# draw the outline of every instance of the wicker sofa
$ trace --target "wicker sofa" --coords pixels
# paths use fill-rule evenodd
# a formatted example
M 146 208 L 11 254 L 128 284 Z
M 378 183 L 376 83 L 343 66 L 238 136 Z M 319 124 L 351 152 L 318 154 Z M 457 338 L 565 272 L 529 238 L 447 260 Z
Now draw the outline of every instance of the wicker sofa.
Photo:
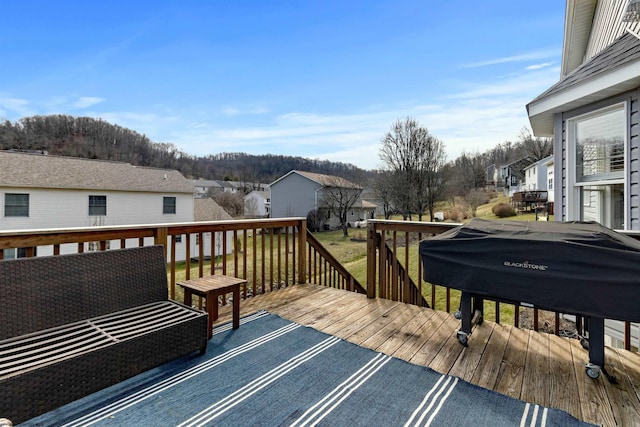
M 207 314 L 168 299 L 166 264 L 162 245 L 96 252 L 0 261 L 0 418 L 7 418 L 17 424 L 169 361 L 196 351 L 204 352 L 207 344 Z

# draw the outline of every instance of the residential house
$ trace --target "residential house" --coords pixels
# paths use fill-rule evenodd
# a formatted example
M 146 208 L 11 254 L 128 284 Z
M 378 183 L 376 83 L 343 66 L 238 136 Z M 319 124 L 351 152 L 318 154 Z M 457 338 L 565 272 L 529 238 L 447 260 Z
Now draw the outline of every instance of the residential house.
M 537 137 L 554 137 L 554 175 L 557 179 L 554 186 L 555 219 L 567 221 L 577 220 L 598 222 L 613 229 L 640 230 L 640 116 L 639 112 L 640 86 L 640 10 L 634 8 L 639 4 L 626 0 L 567 0 L 560 80 L 529 103 L 527 109 L 533 132 Z M 607 333 L 616 340 L 621 338 L 620 325 L 607 321 Z M 631 336 L 638 337 L 637 329 Z M 638 346 L 637 337 L 633 345 Z
M 259 191 L 255 190 L 244 196 L 244 216 L 247 218 L 262 218 L 269 217 L 271 199 L 270 191 Z
M 551 158 L 547 161 L 546 165 L 547 175 L 547 183 L 548 201 L 553 210 L 553 203 L 555 198 L 554 187 L 554 169 L 555 161 L 552 155 Z M 552 213 L 554 212 L 549 212 Z
M 486 188 L 490 190 L 497 190 L 502 187 L 502 183 L 498 176 L 500 168 L 495 164 L 490 164 L 485 170 L 485 174 Z
M 524 173 L 524 190 L 548 190 L 548 181 L 547 166 L 549 162 L 553 160 L 553 155 L 532 163 L 524 168 L 523 175 Z
M 305 217 L 312 211 L 321 209 L 325 188 L 330 187 L 336 187 L 336 185 L 344 185 L 352 188 L 356 185 L 337 176 L 326 175 L 301 171 L 293 170 L 270 184 L 271 194 L 271 218 L 286 217 Z M 375 205 L 371 203 L 363 203 L 361 199 L 347 213 L 347 223 L 351 224 L 361 219 L 372 218 L 375 213 Z M 331 229 L 339 227 L 339 218 L 326 211 L 322 228 Z
M 196 197 L 210 197 L 214 192 L 239 193 L 248 193 L 252 191 L 268 191 L 268 184 L 256 182 L 231 181 L 223 180 L 211 180 L 199 179 L 193 181 Z
M 199 198 L 208 197 L 212 194 L 216 192 L 221 192 L 225 191 L 225 186 L 223 185 L 223 181 L 213 180 L 198 179 L 193 181 L 194 188 L 194 192 L 195 196 Z
M 190 181 L 184 178 L 178 171 L 134 166 L 127 163 L 0 151 L 0 205 L 2 209 L 0 220 L 0 230 L 65 228 L 95 226 L 111 226 L 162 223 L 191 222 L 194 217 L 193 187 Z M 184 257 L 184 247 L 177 245 L 176 258 Z M 37 255 L 50 255 L 54 249 L 41 249 Z M 22 255 L 7 251 L 4 258 L 9 258 Z M 86 251 L 94 249 L 95 244 L 87 243 Z M 66 252 L 77 252 L 75 248 L 67 248 Z M 64 244 L 60 252 L 65 252 Z
M 525 179 L 524 170 L 532 161 L 528 158 L 523 158 L 505 165 L 500 166 L 499 173 L 496 182 L 500 182 L 502 184 L 503 192 L 506 196 L 512 197 L 514 193 L 523 190 Z

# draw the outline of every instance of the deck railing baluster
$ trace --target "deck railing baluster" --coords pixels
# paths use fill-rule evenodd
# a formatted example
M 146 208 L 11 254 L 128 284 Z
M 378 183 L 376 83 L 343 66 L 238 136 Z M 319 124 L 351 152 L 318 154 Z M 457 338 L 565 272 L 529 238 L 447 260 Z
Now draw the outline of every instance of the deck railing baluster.
M 365 289 L 306 229 L 306 218 L 283 218 L 282 219 L 242 220 L 122 226 L 104 226 L 65 230 L 40 230 L 0 231 L 0 259 L 6 259 L 8 249 L 11 256 L 39 256 L 91 250 L 103 250 L 163 243 L 167 257 L 169 293 L 171 298 L 181 298 L 181 293 L 175 286 L 177 281 L 191 278 L 195 273 L 202 278 L 206 252 L 211 253 L 210 273 L 215 275 L 220 267 L 222 274 L 231 274 L 249 279 L 253 295 L 291 284 L 308 282 L 365 293 Z M 367 225 L 367 250 L 366 292 L 369 297 L 387 298 L 425 306 L 428 299 L 432 308 L 450 311 L 457 309 L 459 292 L 433 284 L 423 284 L 422 277 L 425 268 L 419 260 L 417 241 L 453 228 L 458 224 L 370 220 Z M 539 331 L 542 313 L 535 309 L 526 308 L 521 316 L 520 304 L 501 304 L 495 300 L 495 321 L 512 323 L 517 327 L 529 325 L 522 316 L 532 313 L 532 327 Z M 631 335 L 637 330 L 635 325 L 624 321 L 622 329 L 624 349 L 635 348 L 637 338 Z M 554 323 L 550 329 L 557 334 L 563 332 L 560 322 L 565 320 L 557 313 L 553 313 L 549 321 Z M 192 269 L 191 255 L 198 239 L 198 272 Z M 583 335 L 582 318 L 578 316 L 576 323 L 577 334 Z M 629 236 L 640 240 L 640 233 L 629 232 Z M 176 258 L 178 251 L 184 261 L 178 263 Z M 207 249 L 205 241 L 210 235 L 211 243 Z M 232 273 L 228 267 L 232 259 L 234 264 Z M 242 232 L 242 241 L 237 234 Z M 251 239 L 251 252 L 248 246 Z

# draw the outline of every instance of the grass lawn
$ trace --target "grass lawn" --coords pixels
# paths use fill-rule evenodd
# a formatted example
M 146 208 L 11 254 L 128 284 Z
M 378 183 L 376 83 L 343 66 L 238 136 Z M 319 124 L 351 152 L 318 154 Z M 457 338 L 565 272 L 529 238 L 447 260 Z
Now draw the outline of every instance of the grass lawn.
M 322 232 L 314 235 L 347 269 L 362 285 L 366 287 L 366 235 L 365 230 L 349 229 L 349 237 L 343 237 L 342 231 Z M 536 221 L 535 213 L 527 213 L 505 218 L 499 218 L 492 213 L 492 207 L 498 203 L 508 203 L 509 197 L 501 195 L 491 200 L 488 204 L 478 207 L 476 217 L 489 220 L 501 220 Z M 409 274 L 418 284 L 418 266 L 420 262 L 418 250 L 418 242 L 409 246 Z M 513 324 L 514 318 L 515 306 L 502 303 L 500 307 L 500 322 Z M 446 292 L 444 287 L 436 286 L 435 309 L 446 311 Z M 460 291 L 451 290 L 450 308 L 453 312 L 459 306 Z M 487 302 L 484 309 L 486 319 L 495 320 L 495 303 Z M 431 285 L 423 283 L 423 295 L 431 305 Z M 397 257 L 404 262 L 406 248 L 400 246 L 397 250 Z M 394 217 L 393 220 L 401 220 L 401 217 Z M 428 221 L 428 214 L 422 219 Z M 553 221 L 553 215 L 548 220 Z
M 366 287 L 366 230 L 350 228 L 347 237 L 343 236 L 342 230 L 314 233 L 314 235 L 324 246 L 362 285 Z M 535 213 L 529 213 L 507 218 L 498 218 L 491 211 L 492 206 L 501 202 L 508 202 L 508 196 L 498 196 L 485 205 L 481 206 L 477 209 L 476 217 L 491 220 L 518 220 L 535 221 Z M 418 250 L 418 241 L 409 245 L 409 272 L 415 283 L 419 283 L 418 266 L 420 262 Z M 247 258 L 246 277 L 252 280 L 253 274 L 253 248 L 252 236 L 248 236 L 247 244 L 248 248 Z M 501 323 L 513 323 L 514 313 L 514 306 L 506 304 L 500 304 Z M 435 309 L 446 311 L 446 289 L 436 285 L 436 302 Z M 176 264 L 176 282 L 186 279 L 185 262 Z M 489 320 L 495 320 L 495 303 L 485 303 L 485 318 Z M 456 310 L 459 303 L 459 291 L 451 290 L 450 310 Z M 430 284 L 423 283 L 423 294 L 430 305 L 432 288 Z M 227 259 L 227 274 L 233 275 L 235 271 L 234 259 L 231 254 Z M 257 287 L 261 286 L 262 261 L 258 258 Z M 397 256 L 404 263 L 406 247 L 397 247 Z M 238 270 L 239 276 L 243 276 L 244 270 L 244 263 L 241 255 L 238 261 Z M 215 261 L 217 273 L 222 274 L 222 260 L 219 256 Z M 257 254 L 259 258 L 261 253 L 262 239 L 256 235 Z M 198 277 L 198 265 L 192 262 L 191 271 L 191 277 Z M 265 267 L 267 283 L 269 280 L 270 260 L 267 258 Z M 176 299 L 182 300 L 182 289 L 176 285 Z M 204 266 L 204 274 L 210 274 L 210 262 L 206 262 Z M 271 235 L 266 235 L 264 244 L 268 251 Z M 289 275 L 293 272 L 292 260 L 289 256 Z M 273 248 L 277 248 L 277 239 L 275 235 Z M 291 276 L 286 282 L 290 283 L 295 280 Z M 274 269 L 277 269 L 277 259 L 274 259 Z M 425 215 L 422 220 L 428 221 L 429 217 Z M 284 239 L 281 244 L 284 251 Z M 401 218 L 391 218 L 395 220 L 401 220 Z M 284 255 L 280 261 L 284 263 Z M 279 280 L 284 281 L 285 277 Z M 278 279 L 276 275 L 274 281 Z

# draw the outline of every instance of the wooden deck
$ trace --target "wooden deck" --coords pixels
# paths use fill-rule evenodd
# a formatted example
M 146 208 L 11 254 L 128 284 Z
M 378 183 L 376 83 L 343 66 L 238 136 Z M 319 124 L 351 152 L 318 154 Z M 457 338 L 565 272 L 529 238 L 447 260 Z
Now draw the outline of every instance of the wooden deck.
M 587 351 L 575 340 L 485 321 L 475 329 L 466 348 L 461 346 L 454 335 L 460 324 L 451 314 L 381 299 L 369 299 L 363 295 L 315 285 L 297 285 L 241 301 L 241 315 L 247 314 L 263 309 L 282 317 L 389 355 L 456 376 L 475 384 L 529 402 L 562 409 L 585 421 L 606 426 L 640 426 L 640 354 L 606 347 L 607 370 L 616 376 L 617 384 L 610 383 L 603 374 L 594 381 L 585 374 L 584 364 L 588 359 Z M 219 322 L 231 321 L 231 309 L 227 306 L 220 310 Z

